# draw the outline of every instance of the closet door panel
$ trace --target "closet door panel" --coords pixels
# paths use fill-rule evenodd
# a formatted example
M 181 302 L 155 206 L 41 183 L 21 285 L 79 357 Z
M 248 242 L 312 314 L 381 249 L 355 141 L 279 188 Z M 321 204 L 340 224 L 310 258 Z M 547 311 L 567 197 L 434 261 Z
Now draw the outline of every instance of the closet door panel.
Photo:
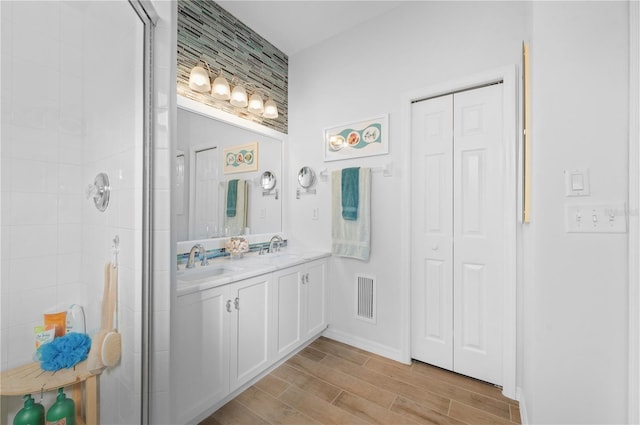
M 454 234 L 453 274 L 454 332 L 453 355 L 454 371 L 496 384 L 502 384 L 502 292 L 503 284 L 502 259 L 504 255 L 502 211 L 501 151 L 502 147 L 502 86 L 498 84 L 482 88 L 454 94 L 454 140 L 453 163 Z
M 453 97 L 449 95 L 416 103 L 412 106 L 412 178 L 414 195 L 412 199 L 412 221 L 413 229 L 412 252 L 412 354 L 413 358 L 448 369 L 452 368 L 453 317 L 452 304 L 452 189 Z

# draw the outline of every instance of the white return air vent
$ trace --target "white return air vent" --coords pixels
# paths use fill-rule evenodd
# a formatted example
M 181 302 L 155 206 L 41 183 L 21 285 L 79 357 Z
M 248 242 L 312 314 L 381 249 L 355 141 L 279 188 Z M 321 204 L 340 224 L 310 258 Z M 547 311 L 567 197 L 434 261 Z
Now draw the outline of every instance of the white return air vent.
M 375 276 L 364 275 L 362 274 L 357 274 L 355 279 L 356 287 L 356 318 L 372 323 L 376 323 L 376 281 Z

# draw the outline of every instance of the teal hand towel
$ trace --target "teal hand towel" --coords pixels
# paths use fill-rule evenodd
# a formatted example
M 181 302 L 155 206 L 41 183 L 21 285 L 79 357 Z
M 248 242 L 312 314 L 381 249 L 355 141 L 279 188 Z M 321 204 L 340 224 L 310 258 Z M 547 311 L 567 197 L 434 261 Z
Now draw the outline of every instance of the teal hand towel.
M 236 213 L 237 195 L 238 179 L 228 181 L 227 194 L 226 213 L 227 217 L 235 217 Z
M 346 220 L 342 217 L 341 190 L 342 170 L 336 170 L 331 173 L 331 212 L 332 234 L 332 255 L 357 259 L 369 262 L 371 246 L 371 168 L 361 167 L 359 177 L 359 195 L 358 216 L 357 220 Z
M 342 170 L 341 192 L 342 194 L 342 217 L 346 220 L 357 220 L 358 214 L 359 192 L 359 167 L 355 167 L 353 168 L 346 168 Z

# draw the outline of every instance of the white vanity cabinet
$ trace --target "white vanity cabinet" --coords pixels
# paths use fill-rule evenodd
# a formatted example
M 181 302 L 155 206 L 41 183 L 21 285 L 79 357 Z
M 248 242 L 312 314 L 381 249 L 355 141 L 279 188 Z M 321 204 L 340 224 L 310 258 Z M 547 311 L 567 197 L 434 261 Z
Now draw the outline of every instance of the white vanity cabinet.
M 288 354 L 309 338 L 319 333 L 325 328 L 327 323 L 326 288 L 326 274 L 327 262 L 325 258 L 274 272 L 273 277 L 274 287 L 275 339 L 275 355 L 279 358 Z
M 271 318 L 271 278 L 269 274 L 245 280 L 229 285 L 232 298 L 233 307 L 231 316 L 229 345 L 230 351 L 230 390 L 232 391 L 247 382 L 268 367 L 270 361 L 269 350 L 270 332 L 272 327 Z
M 173 357 L 174 401 L 175 420 L 179 423 L 198 423 L 241 391 L 276 364 L 320 334 L 327 327 L 327 307 L 326 280 L 328 260 L 325 255 L 312 259 L 304 259 L 291 266 L 270 266 L 267 271 L 239 280 L 228 279 L 228 283 L 215 286 L 215 281 L 204 281 L 198 289 L 179 287 L 175 310 Z
M 182 423 L 189 422 L 225 398 L 228 394 L 260 373 L 269 366 L 269 335 L 271 327 L 271 275 L 267 274 L 178 297 L 177 305 L 176 360 L 176 406 L 180 406 L 177 419 Z
M 304 299 L 305 302 L 303 312 L 303 332 L 305 340 L 317 334 L 325 329 L 327 325 L 327 295 L 326 291 L 327 259 L 320 260 L 307 264 L 305 275 L 305 281 L 303 285 L 305 294 Z
M 230 346 L 229 341 L 231 314 L 227 311 L 228 291 L 226 287 L 217 287 L 182 296 L 177 299 L 176 313 L 178 325 L 174 333 L 175 373 L 175 394 L 176 418 L 179 423 L 187 422 L 228 395 L 230 378 L 229 369 Z

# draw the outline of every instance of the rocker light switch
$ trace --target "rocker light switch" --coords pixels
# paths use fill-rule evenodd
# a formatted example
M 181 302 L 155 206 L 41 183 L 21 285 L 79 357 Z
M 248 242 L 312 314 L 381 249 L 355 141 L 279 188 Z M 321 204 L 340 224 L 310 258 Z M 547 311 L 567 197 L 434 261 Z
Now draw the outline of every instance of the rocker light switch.
M 590 196 L 589 173 L 589 168 L 582 169 L 566 170 L 564 171 L 565 177 L 565 188 L 566 196 L 570 197 L 579 196 Z
M 573 192 L 574 191 L 583 191 L 584 189 L 584 175 L 580 174 L 573 174 L 571 177 L 572 181 L 571 183 Z

